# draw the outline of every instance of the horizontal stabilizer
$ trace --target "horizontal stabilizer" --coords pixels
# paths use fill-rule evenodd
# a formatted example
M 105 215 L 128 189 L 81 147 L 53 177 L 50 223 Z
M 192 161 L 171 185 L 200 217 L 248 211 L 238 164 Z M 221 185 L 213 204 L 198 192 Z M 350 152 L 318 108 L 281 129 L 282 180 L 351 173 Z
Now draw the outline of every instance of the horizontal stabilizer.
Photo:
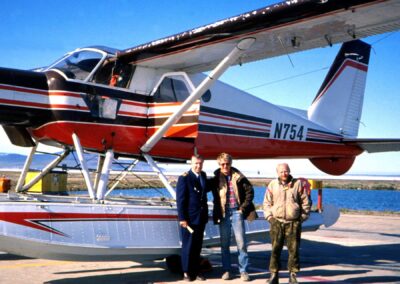
M 360 147 L 369 153 L 387 152 L 396 151 L 400 151 L 400 139 L 394 139 L 396 138 L 390 139 L 382 139 L 376 138 L 378 139 L 344 139 L 343 142 L 348 145 L 356 145 Z

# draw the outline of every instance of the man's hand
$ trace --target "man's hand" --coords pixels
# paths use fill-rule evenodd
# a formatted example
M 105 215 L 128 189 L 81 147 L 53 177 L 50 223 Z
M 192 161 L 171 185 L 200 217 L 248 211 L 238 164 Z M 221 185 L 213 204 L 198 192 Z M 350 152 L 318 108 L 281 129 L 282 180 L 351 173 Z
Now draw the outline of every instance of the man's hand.
M 183 220 L 184 221 L 180 221 L 179 223 L 181 227 L 186 228 L 188 225 L 187 221 Z
M 271 224 L 273 224 L 274 223 L 276 219 L 272 216 L 268 218 L 268 222 Z

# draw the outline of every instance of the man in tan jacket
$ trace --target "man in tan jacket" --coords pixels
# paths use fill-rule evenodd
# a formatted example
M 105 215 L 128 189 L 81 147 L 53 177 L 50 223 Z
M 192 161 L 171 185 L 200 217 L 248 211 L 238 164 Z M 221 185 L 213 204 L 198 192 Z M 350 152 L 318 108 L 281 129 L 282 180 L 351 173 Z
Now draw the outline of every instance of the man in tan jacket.
M 288 164 L 284 163 L 277 166 L 277 172 L 278 178 L 271 181 L 268 186 L 265 195 L 263 204 L 264 216 L 270 223 L 270 235 L 272 247 L 269 270 L 271 274 L 269 281 L 270 284 L 279 284 L 280 256 L 285 240 L 288 250 L 289 257 L 288 260 L 288 269 L 290 273 L 289 283 L 297 283 L 296 274 L 300 270 L 299 259 L 299 249 L 301 234 L 301 224 L 308 218 L 310 210 L 310 203 L 309 198 L 301 180 L 296 179 L 291 176 Z

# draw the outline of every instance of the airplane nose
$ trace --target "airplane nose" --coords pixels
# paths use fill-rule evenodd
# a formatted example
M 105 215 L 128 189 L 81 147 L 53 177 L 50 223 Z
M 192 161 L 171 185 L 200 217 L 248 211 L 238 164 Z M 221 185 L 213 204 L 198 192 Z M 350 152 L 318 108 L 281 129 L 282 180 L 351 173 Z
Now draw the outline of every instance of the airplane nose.
M 48 99 L 48 88 L 46 75 L 44 73 L 6 68 L 0 68 L 0 125 L 17 125 L 30 126 L 36 122 L 38 118 L 37 114 L 42 113 Z

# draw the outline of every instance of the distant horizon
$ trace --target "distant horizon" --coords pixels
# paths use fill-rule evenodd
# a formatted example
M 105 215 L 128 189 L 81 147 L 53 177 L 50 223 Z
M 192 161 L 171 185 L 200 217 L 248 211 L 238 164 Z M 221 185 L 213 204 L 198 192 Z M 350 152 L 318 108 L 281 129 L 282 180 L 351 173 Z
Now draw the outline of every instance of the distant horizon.
M 272 178 L 276 176 L 275 171 L 275 165 L 282 162 L 288 162 L 291 168 L 292 174 L 297 177 L 303 177 L 321 179 L 350 179 L 355 178 L 363 180 L 391 180 L 400 181 L 400 176 L 396 171 L 390 172 L 376 172 L 365 171 L 359 172 L 351 170 L 343 175 L 337 176 L 329 175 L 322 172 L 317 169 L 306 159 L 273 159 L 251 160 L 237 160 L 233 159 L 233 166 L 236 167 L 247 176 L 253 178 Z M 179 175 L 183 172 L 189 170 L 191 166 L 187 163 L 159 163 L 160 167 L 166 175 Z M 212 160 L 205 160 L 203 169 L 208 175 L 212 175 L 218 166 L 215 160 L 211 159 Z M 21 171 L 23 167 L 23 164 L 9 168 L 3 167 L 0 162 L 0 171 L 8 171 L 12 172 Z M 27 157 L 27 154 L 0 152 L 0 156 L 13 155 L 18 155 L 22 157 Z M 308 171 L 303 168 L 304 162 L 310 163 L 310 167 L 305 167 Z M 50 155 L 45 153 L 37 153 L 41 155 Z M 143 163 L 147 165 L 146 161 L 141 163 Z M 136 172 L 144 172 L 140 170 Z

